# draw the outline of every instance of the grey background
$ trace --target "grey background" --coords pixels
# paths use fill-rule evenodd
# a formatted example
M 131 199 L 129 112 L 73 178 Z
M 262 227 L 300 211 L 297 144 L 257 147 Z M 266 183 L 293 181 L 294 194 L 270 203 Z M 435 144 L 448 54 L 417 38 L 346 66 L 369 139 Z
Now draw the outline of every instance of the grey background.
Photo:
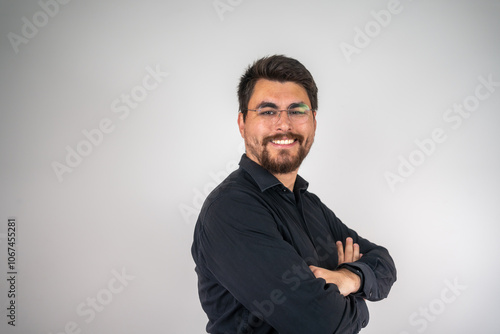
M 388 248 L 396 261 L 399 277 L 388 299 L 369 305 L 372 320 L 363 333 L 498 333 L 496 315 L 500 312 L 498 279 L 500 175 L 499 126 L 500 87 L 496 86 L 458 126 L 457 114 L 448 114 L 454 104 L 472 103 L 481 77 L 500 83 L 500 1 L 457 1 L 401 0 L 385 26 L 377 22 L 372 11 L 381 15 L 394 1 L 254 1 L 220 0 L 217 9 L 212 0 L 168 1 L 71 1 L 66 4 L 45 0 L 0 2 L 0 261 L 2 278 L 6 276 L 7 247 L 6 234 L 8 217 L 17 217 L 17 316 L 15 329 L 7 324 L 7 280 L 0 279 L 0 333 L 204 333 L 206 318 L 199 304 L 190 250 L 196 213 L 205 195 L 236 166 L 243 148 L 236 124 L 237 111 L 236 84 L 245 67 L 260 56 L 278 53 L 297 58 L 311 70 L 320 88 L 317 139 L 300 172 L 310 183 L 310 188 L 347 224 L 363 236 Z M 52 164 L 66 164 L 67 148 L 78 149 L 88 154 L 70 171 L 58 176 Z M 387 172 L 397 174 L 401 159 L 417 161 L 414 171 L 392 186 L 386 179 Z M 341 50 L 342 42 L 355 46 L 357 34 L 367 28 L 373 37 L 348 58 Z M 437 127 L 446 138 L 427 154 L 420 153 L 416 141 L 427 141 Z M 96 129 L 104 119 L 112 129 L 89 148 L 83 131 Z M 127 117 L 116 109 L 123 94 L 134 94 L 141 99 Z M 164 73 L 153 90 L 140 90 L 149 68 Z M 23 26 L 37 22 L 36 33 Z M 125 283 L 116 279 L 117 273 L 125 273 Z

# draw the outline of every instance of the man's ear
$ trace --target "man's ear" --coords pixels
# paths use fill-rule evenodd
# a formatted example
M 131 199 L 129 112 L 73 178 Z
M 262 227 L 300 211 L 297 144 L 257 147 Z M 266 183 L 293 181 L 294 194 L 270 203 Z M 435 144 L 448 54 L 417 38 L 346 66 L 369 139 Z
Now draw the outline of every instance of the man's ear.
M 241 111 L 239 114 L 238 112 L 238 118 L 237 120 L 240 133 L 243 138 L 244 138 L 244 134 L 245 128 L 244 130 L 245 123 L 244 119 L 243 114 Z

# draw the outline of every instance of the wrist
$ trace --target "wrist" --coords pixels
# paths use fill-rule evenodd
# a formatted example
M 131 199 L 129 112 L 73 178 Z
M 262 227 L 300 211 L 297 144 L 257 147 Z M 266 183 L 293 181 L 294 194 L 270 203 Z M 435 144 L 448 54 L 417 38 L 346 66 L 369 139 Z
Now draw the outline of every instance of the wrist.
M 350 283 L 349 285 L 350 287 L 350 293 L 348 294 L 353 294 L 359 292 L 361 288 L 362 284 L 362 273 L 358 274 L 354 268 L 344 267 L 338 270 L 339 271 L 340 271 L 346 276 Z

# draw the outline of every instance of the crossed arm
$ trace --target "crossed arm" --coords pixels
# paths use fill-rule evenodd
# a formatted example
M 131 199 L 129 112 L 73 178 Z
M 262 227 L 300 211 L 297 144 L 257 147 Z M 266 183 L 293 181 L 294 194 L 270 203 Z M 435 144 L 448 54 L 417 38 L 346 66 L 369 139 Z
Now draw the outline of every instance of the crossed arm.
M 314 266 L 309 266 L 316 278 L 323 278 L 328 283 L 336 284 L 341 294 L 345 296 L 356 292 L 360 289 L 361 281 L 359 276 L 347 269 L 343 268 L 336 270 L 330 270 Z M 358 260 L 362 257 L 357 243 L 354 243 L 352 238 L 348 237 L 346 240 L 345 249 L 341 241 L 337 241 L 336 244 L 338 256 L 338 265 L 345 263 L 354 262 Z
M 328 233 L 328 240 L 315 238 L 319 248 L 324 248 L 329 257 L 337 250 L 337 261 L 314 261 L 312 255 L 305 260 L 294 246 L 288 242 L 265 206 L 254 205 L 245 193 L 226 197 L 220 197 L 209 206 L 203 216 L 204 224 L 200 225 L 194 252 L 200 277 L 207 277 L 202 294 L 205 305 L 237 305 L 236 300 L 248 311 L 240 314 L 244 322 L 237 322 L 238 326 L 243 325 L 253 316 L 265 321 L 265 325 L 284 333 L 334 333 L 356 332 L 366 325 L 369 317 L 364 298 L 374 301 L 385 298 L 395 278 L 395 269 L 388 253 L 385 249 L 358 236 L 354 231 L 350 230 L 330 211 L 324 208 L 328 227 L 314 231 L 316 236 Z M 220 315 L 217 308 L 211 315 L 214 320 L 213 327 L 218 325 Z M 221 288 L 208 295 L 207 289 L 213 289 L 215 279 Z M 329 244 L 335 236 L 341 240 L 330 249 Z M 354 268 L 363 274 L 363 279 L 349 270 Z M 236 210 L 227 210 L 234 203 L 243 208 Z M 308 265 L 330 262 L 323 268 Z M 237 310 L 233 308 L 224 314 L 234 314 Z M 339 264 L 348 264 L 343 269 Z

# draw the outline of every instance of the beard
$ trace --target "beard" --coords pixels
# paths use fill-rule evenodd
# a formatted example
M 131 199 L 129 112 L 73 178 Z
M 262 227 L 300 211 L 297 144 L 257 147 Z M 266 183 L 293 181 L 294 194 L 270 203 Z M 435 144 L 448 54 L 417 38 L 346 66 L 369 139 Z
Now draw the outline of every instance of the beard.
M 307 140 L 303 146 L 304 137 L 298 134 L 289 133 L 285 134 L 277 135 L 264 138 L 262 143 L 263 149 L 260 155 L 256 154 L 261 166 L 273 174 L 286 174 L 297 170 L 307 155 L 312 145 L 312 141 Z M 268 149 L 268 145 L 271 141 L 286 138 L 294 138 L 299 144 L 298 152 L 295 156 L 286 149 L 279 150 L 276 158 L 272 158 Z

